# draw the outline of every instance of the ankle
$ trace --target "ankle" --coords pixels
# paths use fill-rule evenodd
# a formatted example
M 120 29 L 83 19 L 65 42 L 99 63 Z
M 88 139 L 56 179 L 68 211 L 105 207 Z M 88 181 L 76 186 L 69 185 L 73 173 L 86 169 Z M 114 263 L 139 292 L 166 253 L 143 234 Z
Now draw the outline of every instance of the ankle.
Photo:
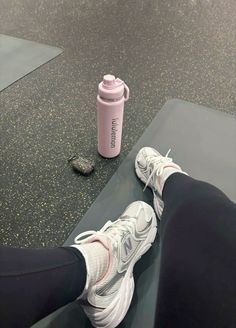
M 87 272 L 87 276 L 85 289 L 83 294 L 91 287 L 97 283 L 97 282 L 103 278 L 107 271 L 109 266 L 109 252 L 101 242 L 97 241 L 80 245 L 72 245 L 72 247 L 74 247 L 78 249 L 83 256 L 85 260 Z
M 175 165 L 168 166 L 164 168 L 162 175 L 156 178 L 159 178 L 157 182 L 159 186 L 159 191 L 162 196 L 163 189 L 166 181 L 169 177 L 170 176 L 175 173 L 181 173 L 186 174 L 186 173 L 182 171 L 181 167 L 174 163 L 173 164 Z

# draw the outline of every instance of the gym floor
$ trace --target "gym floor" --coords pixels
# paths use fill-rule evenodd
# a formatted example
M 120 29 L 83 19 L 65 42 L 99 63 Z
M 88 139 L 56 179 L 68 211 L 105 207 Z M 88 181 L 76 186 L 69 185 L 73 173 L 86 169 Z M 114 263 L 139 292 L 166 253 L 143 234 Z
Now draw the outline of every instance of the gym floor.
M 0 93 L 0 241 L 2 245 L 42 247 L 62 245 L 70 233 L 92 203 L 159 110 L 168 99 L 177 98 L 236 114 L 236 67 L 235 63 L 236 43 L 236 5 L 234 0 L 162 0 L 42 0 L 38 1 L 26 0 L 0 0 L 0 30 L 2 34 L 26 39 L 63 48 L 63 53 L 59 56 L 18 81 Z M 96 151 L 96 102 L 97 86 L 103 75 L 111 73 L 123 79 L 130 88 L 131 97 L 125 109 L 122 152 L 119 157 L 110 160 L 101 158 Z M 96 161 L 96 171 L 89 177 L 80 176 L 72 171 L 67 161 L 71 154 L 81 154 Z

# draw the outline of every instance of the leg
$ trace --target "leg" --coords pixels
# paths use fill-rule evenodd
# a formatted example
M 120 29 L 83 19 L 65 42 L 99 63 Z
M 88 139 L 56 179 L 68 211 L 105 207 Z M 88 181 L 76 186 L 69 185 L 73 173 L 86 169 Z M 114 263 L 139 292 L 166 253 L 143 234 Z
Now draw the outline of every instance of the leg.
M 175 173 L 168 178 L 164 186 L 162 197 L 165 205 L 161 220 L 161 263 L 156 320 L 158 327 L 162 328 L 166 327 L 177 328 L 212 327 L 217 328 L 236 327 L 235 311 L 236 307 L 236 258 L 235 254 L 236 246 L 236 205 L 229 200 L 219 189 L 207 183 L 195 180 L 180 173 Z
M 116 327 L 123 319 L 130 305 L 134 290 L 133 267 L 139 259 L 151 246 L 156 234 L 156 217 L 152 208 L 144 202 L 138 201 L 129 205 L 118 220 L 113 222 L 108 221 L 100 231 L 93 231 L 85 232 L 76 237 L 75 244 L 70 247 L 64 248 L 35 250 L 31 249 L 0 248 L 0 327 L 9 328 L 27 328 L 56 309 L 80 297 L 83 301 L 81 304 L 90 320 L 95 327 Z
M 164 157 L 152 147 L 143 147 L 136 156 L 135 165 L 136 174 L 146 185 L 152 189 L 154 197 L 154 206 L 158 216 L 161 220 L 160 267 L 158 298 L 156 314 L 156 326 L 160 328 L 227 328 L 236 327 L 236 318 L 235 314 L 236 304 L 236 257 L 235 253 L 236 247 L 236 205 L 232 202 L 217 188 L 207 183 L 195 180 L 187 176 L 177 164 L 173 163 L 172 159 L 168 157 L 169 151 Z
M 0 247 L 0 327 L 11 328 L 21 328 L 28 327 L 50 313 L 62 306 L 75 300 L 82 292 L 84 288 L 86 280 L 86 268 L 84 259 L 80 252 L 73 248 L 39 249 L 21 249 L 5 247 Z

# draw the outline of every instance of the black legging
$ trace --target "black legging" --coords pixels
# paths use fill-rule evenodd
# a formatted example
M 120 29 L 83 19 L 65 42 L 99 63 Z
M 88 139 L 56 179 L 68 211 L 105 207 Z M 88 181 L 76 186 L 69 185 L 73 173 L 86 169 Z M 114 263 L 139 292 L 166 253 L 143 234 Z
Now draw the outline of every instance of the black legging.
M 163 194 L 165 205 L 161 223 L 161 263 L 156 320 L 156 327 L 161 328 L 212 328 L 236 327 L 235 311 L 236 307 L 236 240 L 236 205 L 229 200 L 220 190 L 207 183 L 201 182 L 179 173 L 175 173 L 169 177 L 164 187 Z M 80 253 L 74 248 L 64 248 L 39 250 L 27 249 L 0 248 L 0 327 L 9 328 L 24 328 L 29 326 L 56 309 L 76 299 L 83 290 L 86 278 L 86 269 L 84 260 Z
M 5 247 L 0 247 L 0 328 L 28 328 L 34 323 L 46 316 L 57 309 L 76 299 L 82 292 L 84 288 L 86 280 L 86 268 L 84 259 L 80 252 L 76 249 L 71 247 L 50 249 L 21 249 Z
M 161 259 L 158 298 L 156 314 L 156 327 L 163 328 L 236 328 L 236 204 L 229 200 L 224 193 L 215 187 L 207 183 L 193 179 L 180 173 L 175 173 L 169 177 L 163 189 L 164 210 L 161 221 Z

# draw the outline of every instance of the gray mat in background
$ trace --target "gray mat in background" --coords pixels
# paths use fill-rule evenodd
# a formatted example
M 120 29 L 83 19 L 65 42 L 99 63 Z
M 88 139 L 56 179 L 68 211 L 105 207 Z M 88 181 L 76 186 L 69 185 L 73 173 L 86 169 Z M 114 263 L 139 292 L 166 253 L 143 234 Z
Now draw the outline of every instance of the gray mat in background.
M 154 146 L 164 155 L 171 146 L 172 150 L 171 156 L 193 177 L 212 183 L 222 189 L 232 200 L 236 201 L 236 117 L 214 110 L 179 100 L 172 100 L 167 102 L 151 123 L 119 168 L 107 184 L 68 239 L 64 245 L 71 245 L 75 236 L 84 231 L 98 229 L 109 219 L 116 219 L 128 204 L 135 200 L 143 200 L 152 204 L 152 195 L 149 189 L 142 193 L 143 185 L 136 177 L 134 171 L 134 159 L 139 149 L 144 146 Z M 130 309 L 120 327 L 135 328 L 154 327 L 156 299 L 158 282 L 159 259 L 158 237 L 152 248 L 137 264 L 135 268 L 135 275 L 136 289 Z M 70 327 L 91 327 L 88 321 L 77 304 L 73 303 L 42 320 L 34 326 L 34 328 L 55 327 L 59 328 Z
M 8 36 L 0 34 L 0 91 L 4 89 L 8 86 L 45 63 L 62 53 L 62 49 L 30 41 Z

